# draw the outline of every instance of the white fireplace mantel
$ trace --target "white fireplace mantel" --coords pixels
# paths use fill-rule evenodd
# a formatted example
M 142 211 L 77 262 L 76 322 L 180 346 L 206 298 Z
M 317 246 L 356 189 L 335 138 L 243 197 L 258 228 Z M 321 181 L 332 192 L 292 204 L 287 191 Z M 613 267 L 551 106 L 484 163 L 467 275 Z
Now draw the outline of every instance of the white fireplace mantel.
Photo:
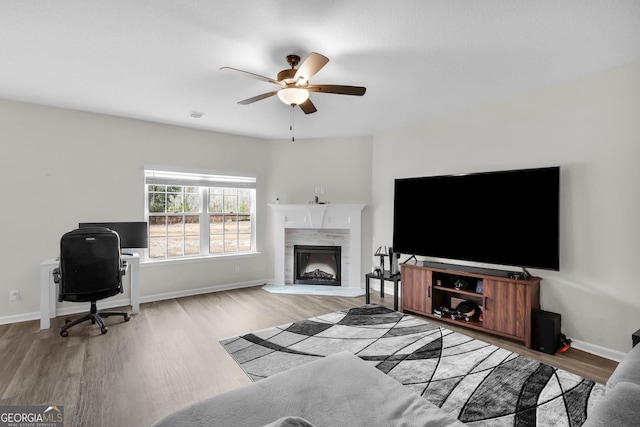
M 285 284 L 285 231 L 289 228 L 323 230 L 340 229 L 349 231 L 350 260 L 351 264 L 348 286 L 361 288 L 361 213 L 365 205 L 361 204 L 269 204 L 275 213 L 274 232 L 275 284 Z

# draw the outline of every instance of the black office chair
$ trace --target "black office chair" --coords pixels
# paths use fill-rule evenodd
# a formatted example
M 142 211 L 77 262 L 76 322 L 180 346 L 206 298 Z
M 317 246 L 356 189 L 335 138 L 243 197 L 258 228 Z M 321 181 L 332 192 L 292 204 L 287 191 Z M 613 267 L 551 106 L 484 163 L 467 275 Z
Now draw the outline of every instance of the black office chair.
M 65 318 L 65 325 L 60 328 L 60 335 L 64 337 L 68 336 L 68 329 L 87 320 L 91 320 L 92 324 L 98 323 L 103 335 L 109 331 L 101 317 L 118 316 L 123 316 L 125 321 L 130 321 L 130 314 L 122 311 L 98 311 L 96 305 L 97 301 L 123 292 L 122 279 L 127 267 L 126 261 L 121 260 L 120 251 L 120 238 L 116 232 L 106 228 L 95 227 L 78 229 L 65 233 L 62 237 L 60 243 L 60 252 L 59 267 L 53 270 L 54 282 L 59 284 L 59 292 L 58 301 L 91 302 L 90 312 L 84 316 L 74 320 Z

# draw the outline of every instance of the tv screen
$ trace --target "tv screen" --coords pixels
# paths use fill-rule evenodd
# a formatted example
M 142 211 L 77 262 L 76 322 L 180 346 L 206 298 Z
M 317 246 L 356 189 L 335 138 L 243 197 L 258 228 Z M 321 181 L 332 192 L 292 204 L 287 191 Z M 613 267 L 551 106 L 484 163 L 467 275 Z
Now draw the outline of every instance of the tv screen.
M 394 201 L 393 251 L 405 254 L 522 267 L 559 271 L 559 190 L 560 168 L 555 167 L 427 177 L 395 179 Z
M 103 227 L 108 228 L 118 233 L 120 240 L 121 248 L 134 249 L 148 248 L 148 231 L 147 222 L 94 222 L 92 223 L 79 223 L 79 228 L 94 227 Z

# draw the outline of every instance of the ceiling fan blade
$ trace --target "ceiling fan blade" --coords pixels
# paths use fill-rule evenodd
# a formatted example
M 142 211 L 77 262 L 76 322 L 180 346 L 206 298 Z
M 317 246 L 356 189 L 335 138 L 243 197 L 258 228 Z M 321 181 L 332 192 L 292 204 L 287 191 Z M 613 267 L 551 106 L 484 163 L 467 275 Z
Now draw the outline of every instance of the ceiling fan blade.
M 270 92 L 255 96 L 238 102 L 238 104 L 243 105 L 251 104 L 252 103 L 272 96 L 277 94 L 277 91 L 272 91 L 274 92 Z
M 309 97 L 306 101 L 299 105 L 302 111 L 306 114 L 310 114 L 316 112 L 317 110 L 315 106 L 312 102 L 310 98 Z
M 350 95 L 360 96 L 364 95 L 366 91 L 365 87 L 354 86 L 334 85 L 328 85 L 323 84 L 319 85 L 311 85 L 305 89 L 311 92 L 316 92 L 337 94 Z
M 221 67 L 220 70 L 227 71 L 231 71 L 239 73 L 242 73 L 244 76 L 263 81 L 275 84 L 282 87 L 284 86 L 279 82 L 275 80 L 268 77 L 245 71 L 229 67 Z
M 295 82 L 304 85 L 322 68 L 329 62 L 329 58 L 315 52 L 311 52 L 300 65 L 294 77 Z

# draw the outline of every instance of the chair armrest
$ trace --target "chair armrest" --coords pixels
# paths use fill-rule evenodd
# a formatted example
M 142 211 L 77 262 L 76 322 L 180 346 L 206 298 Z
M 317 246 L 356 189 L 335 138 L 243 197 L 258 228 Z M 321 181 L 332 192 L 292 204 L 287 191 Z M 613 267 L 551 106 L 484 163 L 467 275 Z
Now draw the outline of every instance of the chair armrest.
M 52 272 L 54 283 L 58 284 L 60 281 L 61 274 L 60 273 L 60 269 L 61 268 L 57 267 Z

